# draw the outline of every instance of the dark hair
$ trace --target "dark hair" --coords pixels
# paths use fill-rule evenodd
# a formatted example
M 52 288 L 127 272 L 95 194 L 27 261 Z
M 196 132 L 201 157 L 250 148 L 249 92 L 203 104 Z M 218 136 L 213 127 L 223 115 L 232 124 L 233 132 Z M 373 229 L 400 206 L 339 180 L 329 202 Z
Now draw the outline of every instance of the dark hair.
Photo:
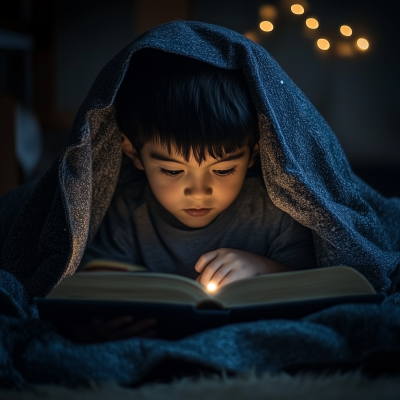
M 199 164 L 205 160 L 207 153 L 217 159 L 248 145 L 252 149 L 259 140 L 258 119 L 242 70 L 225 70 L 191 58 L 152 49 L 142 49 L 133 55 L 127 72 L 115 99 L 116 119 L 120 131 L 124 133 L 139 152 L 146 142 L 157 142 L 166 146 L 171 153 L 171 144 L 175 145 L 179 153 L 188 161 L 191 151 Z

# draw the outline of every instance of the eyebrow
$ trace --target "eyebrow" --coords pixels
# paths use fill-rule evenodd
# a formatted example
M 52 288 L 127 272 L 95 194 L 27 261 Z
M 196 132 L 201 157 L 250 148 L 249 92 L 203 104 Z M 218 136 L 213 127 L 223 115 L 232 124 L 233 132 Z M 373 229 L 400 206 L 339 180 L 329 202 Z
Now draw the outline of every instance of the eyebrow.
M 168 156 L 155 152 L 151 152 L 150 155 L 151 158 L 162 161 L 173 162 L 185 165 L 185 163 Z M 245 153 L 246 152 L 242 151 L 236 154 L 230 155 L 226 157 L 220 159 L 209 166 L 211 166 L 216 164 L 222 162 L 230 161 L 239 159 L 243 157 Z

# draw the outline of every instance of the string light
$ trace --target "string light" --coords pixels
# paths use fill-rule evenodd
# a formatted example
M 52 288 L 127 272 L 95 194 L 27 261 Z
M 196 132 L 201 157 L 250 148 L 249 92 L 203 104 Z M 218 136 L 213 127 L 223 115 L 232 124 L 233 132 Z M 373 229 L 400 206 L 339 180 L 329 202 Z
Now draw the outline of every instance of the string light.
M 354 49 L 352 45 L 348 42 L 339 42 L 336 47 L 336 48 L 338 55 L 342 56 L 343 57 L 352 57 L 354 53 Z
M 342 35 L 347 36 L 351 36 L 352 34 L 352 30 L 349 26 L 345 25 L 342 25 L 340 28 L 340 33 L 341 31 Z
M 244 36 L 249 39 L 256 43 L 258 43 L 258 38 L 257 34 L 253 31 L 248 31 L 244 33 Z
M 322 39 L 318 39 L 317 44 L 318 47 L 322 50 L 328 50 L 330 48 L 330 44 L 328 40 L 321 38 Z
M 361 50 L 366 51 L 369 47 L 369 43 L 366 39 L 362 38 L 359 38 L 357 41 L 357 45 Z
M 273 30 L 274 28 L 273 24 L 269 21 L 262 21 L 259 26 L 260 26 L 260 29 L 265 32 L 269 32 Z
M 311 29 L 317 29 L 319 26 L 319 22 L 314 18 L 308 18 L 306 21 L 306 26 Z
M 216 285 L 213 283 L 209 283 L 207 286 L 207 290 L 210 291 L 215 291 L 216 289 Z
M 300 15 L 304 13 L 304 7 L 299 4 L 295 4 L 291 6 L 291 9 L 292 13 L 297 14 L 295 15 Z
M 276 7 L 271 5 L 264 5 L 266 6 L 261 6 L 259 10 L 259 15 L 262 19 L 271 20 L 269 19 L 273 20 L 276 18 L 278 13 Z
M 351 57 L 356 55 L 356 49 L 363 51 L 369 50 L 370 43 L 364 38 L 359 38 L 355 43 L 346 39 L 336 40 L 333 44 L 333 51 L 338 55 L 344 57 Z M 259 29 L 264 32 L 270 32 L 275 29 L 274 25 L 275 21 L 278 16 L 278 9 L 275 5 L 260 5 L 259 10 L 260 21 Z M 291 12 L 296 15 L 303 15 L 306 9 L 308 10 L 309 6 L 305 0 L 296 0 L 302 3 L 300 4 L 292 4 L 290 7 Z M 258 30 L 255 29 L 244 33 L 244 36 L 257 43 L 261 42 L 265 36 L 261 34 Z M 316 41 L 317 47 L 321 50 L 326 51 L 331 48 L 331 44 L 327 39 L 321 38 Z M 320 22 L 315 18 L 307 18 L 305 22 L 306 26 L 311 30 L 319 29 Z M 353 35 L 353 31 L 351 27 L 347 25 L 342 25 L 339 29 L 340 33 L 345 37 L 349 37 Z M 314 34 L 307 30 L 304 30 L 304 34 L 308 37 L 313 38 Z M 210 291 L 214 291 L 217 287 L 211 283 L 207 288 Z M 287 3 L 290 0 L 285 0 L 286 6 L 290 6 Z

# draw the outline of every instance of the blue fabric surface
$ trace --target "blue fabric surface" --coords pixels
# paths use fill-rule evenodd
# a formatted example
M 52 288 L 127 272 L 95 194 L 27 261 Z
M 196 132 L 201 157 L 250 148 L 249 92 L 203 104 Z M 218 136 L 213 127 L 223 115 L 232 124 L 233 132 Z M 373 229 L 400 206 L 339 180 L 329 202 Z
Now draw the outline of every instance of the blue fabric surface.
M 225 370 L 234 373 L 241 373 L 253 368 L 258 372 L 282 372 L 300 364 L 305 369 L 321 365 L 362 362 L 370 353 L 389 350 L 400 352 L 400 297 L 396 294 L 390 297 L 390 301 L 381 305 L 339 305 L 309 316 L 300 321 L 277 320 L 235 324 L 197 334 L 178 341 L 170 341 L 155 339 L 135 338 L 101 344 L 83 345 L 71 342 L 57 334 L 50 324 L 35 318 L 16 318 L 0 315 L 0 386 L 22 386 L 26 384 L 45 384 L 52 383 L 66 385 L 82 384 L 91 381 L 113 380 L 125 385 L 135 385 L 145 380 L 155 367 L 165 361 L 169 362 L 173 360 L 183 363 L 183 370 L 191 363 L 201 369 Z
M 371 351 L 400 351 L 400 300 L 397 292 L 400 280 L 400 200 L 384 198 L 354 175 L 333 132 L 303 94 L 264 49 L 238 34 L 223 28 L 202 23 L 179 21 L 157 27 L 141 35 L 114 57 L 99 74 L 75 119 L 62 152 L 47 172 L 28 193 L 25 187 L 0 199 L 1 230 L 0 287 L 0 384 L 19 385 L 26 383 L 79 383 L 91 379 L 99 380 L 110 379 L 126 384 L 137 383 L 159 363 L 166 358 L 186 361 L 213 368 L 239 372 L 254 367 L 259 371 L 282 371 L 293 365 L 360 361 Z M 31 299 L 35 296 L 44 296 L 63 279 L 76 271 L 87 243 L 96 233 L 118 183 L 131 178 L 122 160 L 119 131 L 116 126 L 112 103 L 133 53 L 146 46 L 192 57 L 226 69 L 241 68 L 247 80 L 259 118 L 262 170 L 266 187 L 273 203 L 313 231 L 318 265 L 322 267 L 343 264 L 354 267 L 367 277 L 376 290 L 388 295 L 382 306 L 362 305 L 344 305 L 331 308 L 298 321 L 266 321 L 233 325 L 206 332 L 175 342 L 139 338 L 98 345 L 76 345 L 59 336 L 49 324 L 39 320 Z

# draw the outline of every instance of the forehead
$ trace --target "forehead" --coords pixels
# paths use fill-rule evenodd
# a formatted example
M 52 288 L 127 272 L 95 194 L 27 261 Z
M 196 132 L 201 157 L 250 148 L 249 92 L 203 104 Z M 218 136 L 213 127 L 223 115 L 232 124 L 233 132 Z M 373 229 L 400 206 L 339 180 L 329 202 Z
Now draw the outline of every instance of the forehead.
M 204 151 L 204 160 L 198 160 L 192 150 L 191 151 L 187 158 L 175 144 L 171 143 L 170 146 L 156 142 L 149 142 L 144 145 L 142 150 L 144 150 L 150 158 L 156 160 L 176 162 L 184 164 L 195 164 L 200 167 L 209 164 L 213 164 L 217 161 L 218 162 L 229 161 L 233 159 L 240 160 L 251 150 L 246 146 L 229 153 L 225 153 L 221 154 L 221 157 L 210 155 L 206 149 Z

